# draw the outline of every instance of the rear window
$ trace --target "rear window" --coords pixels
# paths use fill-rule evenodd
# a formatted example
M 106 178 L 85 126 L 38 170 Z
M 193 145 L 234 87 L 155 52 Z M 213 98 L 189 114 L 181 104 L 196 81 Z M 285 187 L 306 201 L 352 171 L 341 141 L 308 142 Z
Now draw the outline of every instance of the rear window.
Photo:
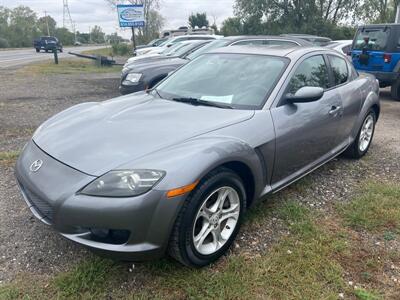
M 369 50 L 385 50 L 390 32 L 390 28 L 380 28 L 382 29 L 377 28 L 373 29 L 369 29 L 359 30 L 357 33 L 353 49 L 360 50 L 366 48 Z

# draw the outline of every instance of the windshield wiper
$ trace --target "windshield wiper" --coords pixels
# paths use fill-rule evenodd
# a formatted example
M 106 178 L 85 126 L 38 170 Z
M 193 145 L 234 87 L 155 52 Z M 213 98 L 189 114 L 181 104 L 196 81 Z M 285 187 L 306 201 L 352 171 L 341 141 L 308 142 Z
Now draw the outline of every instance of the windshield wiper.
M 227 109 L 233 109 L 233 106 L 232 106 L 228 104 L 224 104 L 207 101 L 195 98 L 189 97 L 182 97 L 180 98 L 173 98 L 172 100 L 174 101 L 192 104 L 193 105 L 200 105 L 209 106 Z

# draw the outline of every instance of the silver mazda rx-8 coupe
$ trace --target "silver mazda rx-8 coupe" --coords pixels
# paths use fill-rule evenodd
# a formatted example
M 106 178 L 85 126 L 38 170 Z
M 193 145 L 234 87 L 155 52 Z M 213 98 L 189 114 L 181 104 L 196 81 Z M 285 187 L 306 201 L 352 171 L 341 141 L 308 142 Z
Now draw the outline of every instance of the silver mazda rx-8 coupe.
M 245 214 L 258 200 L 287 186 L 340 154 L 357 159 L 363 157 L 369 149 L 380 112 L 378 83 L 372 75 L 358 74 L 349 61 L 339 53 L 328 49 L 308 47 L 266 47 L 232 46 L 204 54 L 174 72 L 152 89 L 102 102 L 82 103 L 57 114 L 42 124 L 24 148 L 16 164 L 16 179 L 26 203 L 37 218 L 49 225 L 66 238 L 90 248 L 101 254 L 120 259 L 138 261 L 158 258 L 168 254 L 185 265 L 195 267 L 205 266 L 221 257 L 233 243 Z

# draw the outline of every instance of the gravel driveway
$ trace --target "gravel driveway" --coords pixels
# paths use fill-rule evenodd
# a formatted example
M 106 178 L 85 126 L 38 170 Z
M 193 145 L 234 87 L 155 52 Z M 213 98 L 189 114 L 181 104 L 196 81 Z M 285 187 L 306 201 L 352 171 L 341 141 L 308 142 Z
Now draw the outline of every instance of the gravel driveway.
M 14 69 L 0 73 L 0 152 L 19 150 L 29 138 L 36 127 L 50 116 L 72 105 L 82 102 L 104 100 L 118 95 L 118 74 L 57 75 L 50 77 L 34 77 L 25 76 Z M 13 166 L 0 163 L 0 283 L 12 280 L 17 274 L 30 273 L 41 275 L 48 275 L 68 269 L 72 263 L 92 254 L 80 246 L 66 240 L 46 226 L 35 220 L 19 194 L 13 175 Z M 306 178 L 306 188 L 300 184 L 289 188 L 272 197 L 278 198 L 288 193 L 295 192 L 298 200 L 315 209 L 330 211 L 332 204 L 338 201 L 346 201 L 361 181 L 368 177 L 398 182 L 400 178 L 400 103 L 390 100 L 388 91 L 382 90 L 382 114 L 376 130 L 375 139 L 368 155 L 362 161 L 352 161 L 341 158 L 335 159 Z M 244 226 L 233 251 L 257 255 L 269 247 L 285 230 L 273 216 L 258 227 Z

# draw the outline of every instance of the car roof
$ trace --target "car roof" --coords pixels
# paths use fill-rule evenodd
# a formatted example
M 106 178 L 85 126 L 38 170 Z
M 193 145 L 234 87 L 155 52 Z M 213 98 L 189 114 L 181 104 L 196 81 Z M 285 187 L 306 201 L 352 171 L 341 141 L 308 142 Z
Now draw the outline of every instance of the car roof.
M 305 38 L 316 39 L 320 39 L 331 40 L 330 38 L 321 36 L 306 34 L 281 34 L 282 37 L 292 37 Z
M 208 35 L 200 34 L 196 34 L 194 35 L 182 35 L 174 37 L 171 38 L 171 40 L 180 38 L 185 37 L 213 37 L 217 38 L 219 36 L 213 35 Z
M 309 46 L 313 45 L 311 43 L 300 38 L 290 36 L 286 36 L 266 35 L 242 35 L 240 36 L 228 36 L 223 38 L 222 40 L 228 40 L 232 42 L 243 40 L 260 39 L 280 40 L 287 41 L 293 41 L 305 46 Z
M 240 54 L 244 54 L 265 55 L 283 57 L 294 58 L 294 59 L 302 56 L 305 54 L 316 51 L 320 51 L 332 53 L 336 54 L 336 51 L 327 48 L 321 47 L 287 47 L 277 46 L 232 46 L 220 48 L 214 50 L 207 53 L 217 53 Z
M 391 27 L 395 27 L 400 26 L 400 23 L 388 23 L 384 24 L 371 24 L 361 25 L 357 27 L 359 28 L 374 28 Z

